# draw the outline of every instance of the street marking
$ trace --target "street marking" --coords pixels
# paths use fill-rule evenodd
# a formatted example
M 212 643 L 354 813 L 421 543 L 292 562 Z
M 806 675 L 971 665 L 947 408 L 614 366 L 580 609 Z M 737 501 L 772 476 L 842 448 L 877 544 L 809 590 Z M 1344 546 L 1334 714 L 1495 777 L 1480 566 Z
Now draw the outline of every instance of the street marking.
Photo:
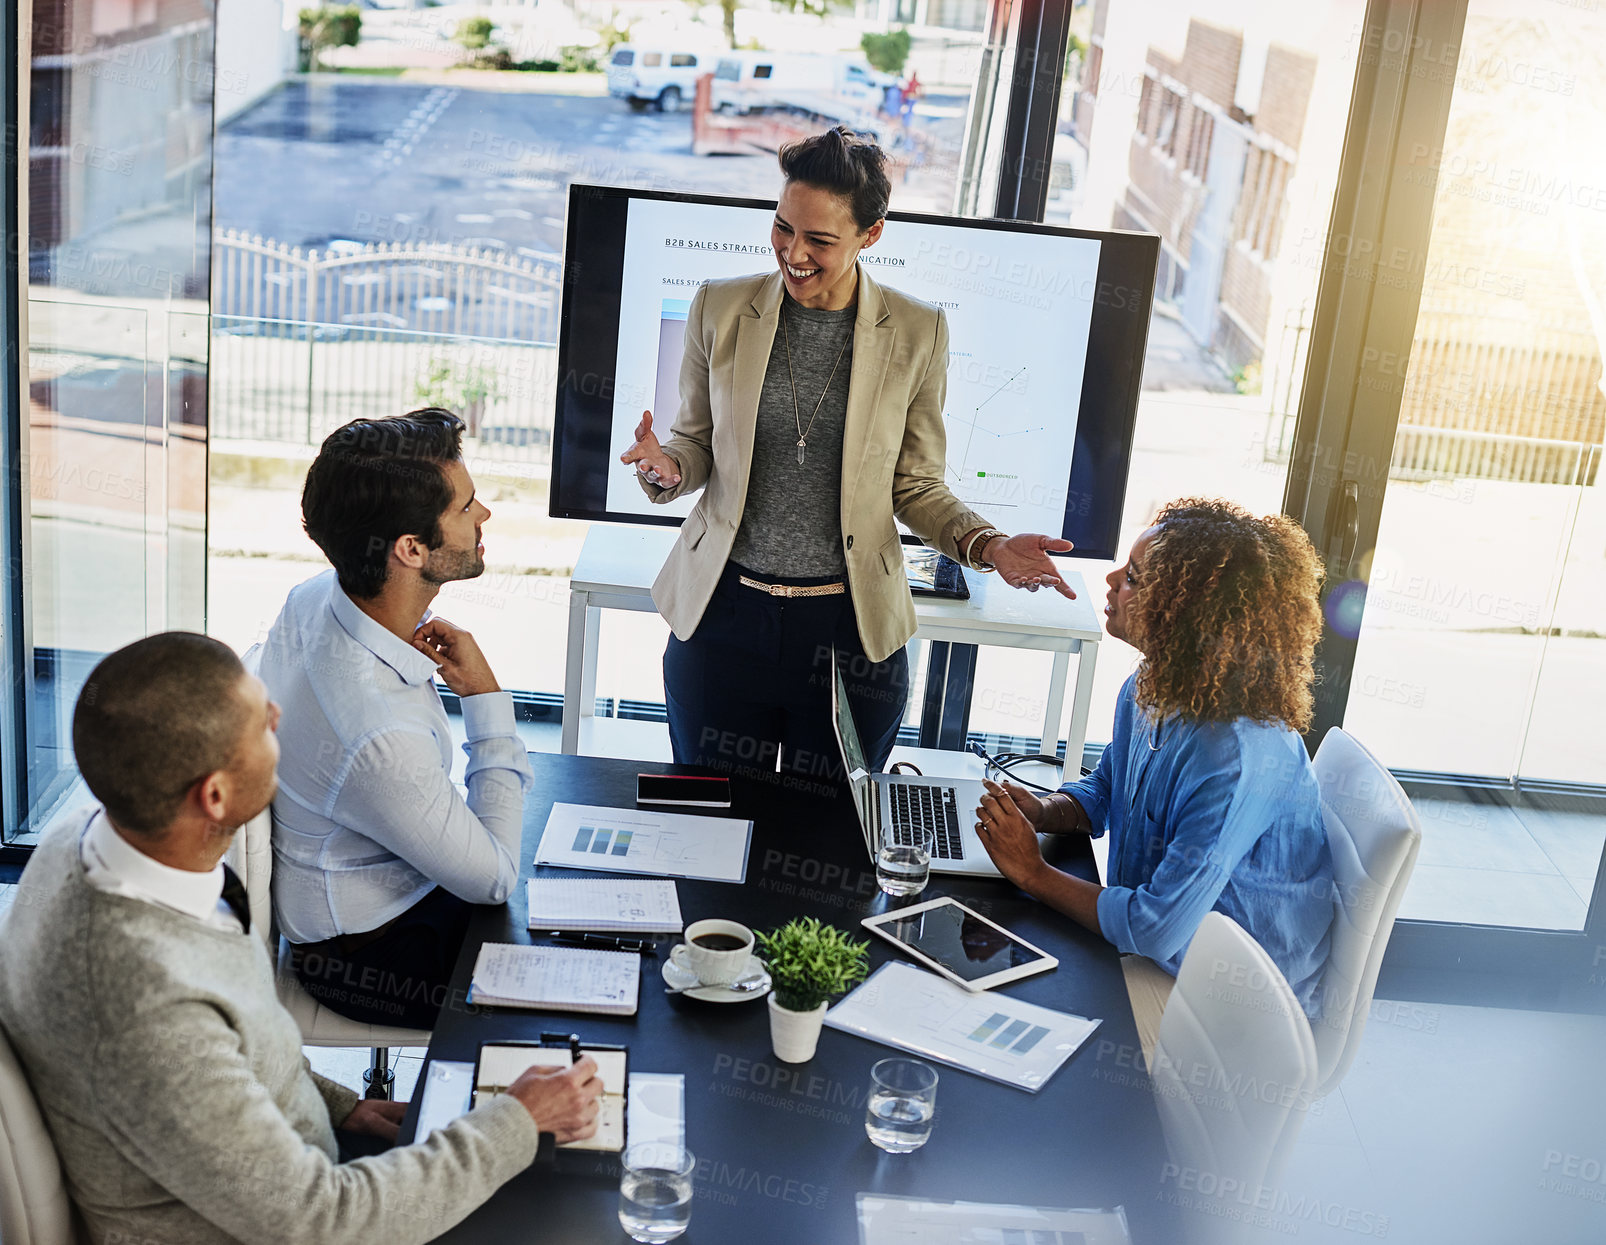
M 411 153 L 417 142 L 459 95 L 460 91 L 454 88 L 435 87 L 431 90 L 385 142 L 380 157 L 380 165 L 394 165 Z

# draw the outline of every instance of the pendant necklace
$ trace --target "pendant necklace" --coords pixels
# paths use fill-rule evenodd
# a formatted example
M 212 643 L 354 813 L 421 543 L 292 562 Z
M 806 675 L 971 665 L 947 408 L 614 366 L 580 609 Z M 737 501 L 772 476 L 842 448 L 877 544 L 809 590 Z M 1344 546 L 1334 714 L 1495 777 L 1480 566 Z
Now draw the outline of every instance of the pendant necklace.
M 1164 718 L 1157 718 L 1146 738 L 1147 750 L 1130 793 L 1128 813 L 1129 821 L 1141 793 L 1148 771 L 1156 753 L 1160 750 L 1160 734 Z
M 797 462 L 799 466 L 804 464 L 806 452 L 806 441 L 844 355 L 846 346 L 853 338 L 851 328 L 843 343 L 831 373 L 811 415 L 811 419 L 807 429 L 802 426 L 790 354 L 788 318 L 783 308 L 781 319 L 783 327 L 789 382 L 793 401 L 795 425 L 798 433 L 797 448 Z

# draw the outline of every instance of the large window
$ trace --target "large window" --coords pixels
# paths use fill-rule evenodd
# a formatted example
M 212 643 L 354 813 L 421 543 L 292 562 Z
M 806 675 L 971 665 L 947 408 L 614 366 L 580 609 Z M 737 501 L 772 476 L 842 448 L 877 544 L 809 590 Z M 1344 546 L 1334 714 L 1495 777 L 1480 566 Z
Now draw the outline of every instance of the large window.
M 1376 547 L 1355 570 L 1366 589 L 1345 722 L 1394 768 L 1494 779 L 1519 794 L 1494 803 L 1423 796 L 1427 824 L 1422 859 L 1403 913 L 1426 918 L 1568 930 L 1583 929 L 1606 834 L 1600 803 L 1554 798 L 1570 789 L 1606 787 L 1599 707 L 1606 698 L 1606 509 L 1600 465 L 1606 418 L 1601 362 L 1606 349 L 1606 195 L 1599 186 L 1606 52 L 1599 15 L 1573 8 L 1542 18 L 1477 0 L 1469 5 L 1443 143 L 1410 152 L 1404 175 L 1433 196 L 1429 245 L 1379 274 L 1420 287 L 1420 306 L 1410 344 L 1388 377 L 1401 405 L 1392 456 L 1374 486 L 1383 492 Z
M 299 530 L 299 484 L 312 449 L 341 421 L 437 402 L 462 411 L 469 422 L 468 461 L 493 517 L 486 529 L 488 574 L 444 591 L 439 609 L 480 636 L 504 684 L 530 693 L 534 706 L 554 704 L 563 689 L 568 578 L 587 528 L 546 518 L 563 221 L 569 184 L 591 182 L 763 197 L 778 192 L 777 144 L 841 122 L 876 133 L 892 156 L 893 206 L 911 211 L 990 213 L 998 162 L 982 158 L 1010 99 L 1009 49 L 988 42 L 983 4 L 879 1 L 818 16 L 740 5 L 727 32 L 716 9 L 600 9 L 555 34 L 546 9 L 498 7 L 491 47 L 471 55 L 429 9 L 366 9 L 358 45 L 320 51 L 320 63 L 340 73 L 288 79 L 247 106 L 219 112 L 212 357 L 210 632 L 241 649 L 263 635 L 293 584 L 319 571 L 323 558 Z M 611 705 L 662 705 L 661 655 L 668 630 L 656 616 L 610 614 L 604 619 L 597 690 Z M 261 20 L 255 5 L 227 0 L 219 8 L 219 81 L 248 77 L 264 42 L 238 33 Z
M 71 711 L 84 677 L 101 655 L 154 629 L 204 626 L 207 325 L 212 95 L 211 24 L 194 5 L 160 0 L 133 6 L 40 3 L 33 5 L 27 114 L 27 265 L 18 337 L 26 348 L 26 404 L 16 415 L 18 510 L 14 555 L 22 591 L 12 601 L 16 671 L 7 742 L 15 764 L 6 784 L 8 836 L 29 837 L 80 793 L 71 751 Z
M 1048 222 L 1152 231 L 1162 238 L 1156 309 L 1151 325 L 1123 531 L 1123 551 L 1166 501 L 1192 495 L 1226 496 L 1262 514 L 1281 506 L 1321 262 L 1321 242 L 1331 213 L 1355 64 L 1345 51 L 1354 6 L 1339 2 L 1301 6 L 1201 2 L 1156 7 L 1125 0 L 1097 0 L 1072 14 L 1072 54 L 1061 94 Z M 1041 714 L 1049 664 L 1037 655 L 985 649 L 979 659 L 971 726 L 982 731 L 1024 737 L 1033 711 Z M 1116 693 L 1135 667 L 1135 650 L 1107 637 L 1100 648 L 1088 739 L 1107 740 Z M 1111 562 L 1075 561 L 1096 603 L 1102 603 Z

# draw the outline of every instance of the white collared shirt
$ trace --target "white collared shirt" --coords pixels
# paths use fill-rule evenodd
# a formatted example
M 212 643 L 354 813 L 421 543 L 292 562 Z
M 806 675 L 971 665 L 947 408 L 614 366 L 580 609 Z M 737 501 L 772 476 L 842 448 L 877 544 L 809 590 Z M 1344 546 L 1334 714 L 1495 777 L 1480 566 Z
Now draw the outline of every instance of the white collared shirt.
M 273 805 L 273 903 L 281 930 L 293 942 L 313 942 L 375 928 L 410 908 L 438 884 L 468 903 L 504 903 L 518 877 L 524 795 L 534 777 L 516 728 L 511 693 L 499 692 L 463 698 L 467 800 L 451 782 L 453 734 L 434 682 L 435 662 L 362 612 L 339 587 L 332 569 L 294 588 L 263 645 L 259 674 L 281 708 L 279 786 Z
M 243 933 L 243 926 L 221 895 L 225 879 L 221 863 L 207 873 L 178 869 L 159 862 L 125 840 L 111 824 L 102 807 L 93 810 L 80 837 L 80 856 L 89 884 L 99 890 L 141 900 L 179 912 L 204 923 L 234 933 Z

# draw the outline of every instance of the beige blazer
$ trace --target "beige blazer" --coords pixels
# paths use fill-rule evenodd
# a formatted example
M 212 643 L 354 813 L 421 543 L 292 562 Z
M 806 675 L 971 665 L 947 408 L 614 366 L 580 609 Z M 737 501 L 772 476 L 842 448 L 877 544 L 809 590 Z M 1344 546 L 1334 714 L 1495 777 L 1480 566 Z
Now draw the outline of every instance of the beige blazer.
M 854 348 L 842 456 L 841 532 L 849 583 L 865 654 L 882 662 L 910 639 L 916 627 L 894 515 L 931 547 L 959 560 L 958 540 L 987 521 L 964 505 L 944 485 L 945 434 L 942 416 L 948 363 L 948 327 L 942 310 L 874 282 L 860 265 Z M 661 503 L 704 488 L 653 588 L 653 600 L 675 634 L 684 641 L 696 630 L 728 559 L 745 507 L 760 394 L 778 325 L 784 290 L 777 271 L 710 282 L 699 289 L 689 308 L 679 389 L 680 409 L 663 449 L 682 467 L 680 484 L 665 490 L 638 477 L 651 500 Z

